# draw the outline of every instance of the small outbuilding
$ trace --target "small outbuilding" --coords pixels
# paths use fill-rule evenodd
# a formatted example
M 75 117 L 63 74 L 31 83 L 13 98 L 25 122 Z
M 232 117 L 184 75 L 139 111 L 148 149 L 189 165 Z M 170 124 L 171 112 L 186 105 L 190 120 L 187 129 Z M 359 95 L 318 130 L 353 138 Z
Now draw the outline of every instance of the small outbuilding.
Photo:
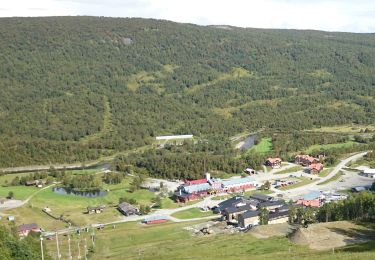
M 118 205 L 118 210 L 123 214 L 126 216 L 135 215 L 139 215 L 140 213 L 138 208 L 126 202 L 123 202 Z
M 143 223 L 148 224 L 155 224 L 162 223 L 168 221 L 168 218 L 165 216 L 151 216 L 149 217 L 144 219 L 143 222 Z
M 87 209 L 86 213 L 89 214 L 98 214 L 103 212 L 106 206 L 104 205 L 100 205 L 102 206 L 91 207 L 87 207 Z

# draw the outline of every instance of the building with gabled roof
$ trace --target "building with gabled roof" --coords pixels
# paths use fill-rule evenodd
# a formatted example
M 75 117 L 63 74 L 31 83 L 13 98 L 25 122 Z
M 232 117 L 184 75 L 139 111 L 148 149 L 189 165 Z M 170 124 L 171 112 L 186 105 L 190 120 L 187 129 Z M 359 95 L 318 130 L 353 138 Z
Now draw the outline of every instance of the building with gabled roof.
M 311 156 L 309 155 L 297 155 L 295 158 L 295 163 L 304 166 L 308 166 L 312 164 L 320 162 L 319 161 L 319 159 Z
M 31 231 L 36 232 L 40 232 L 42 231 L 40 227 L 35 223 L 31 223 L 29 224 L 23 224 L 17 227 L 17 231 L 20 237 L 24 237 L 28 235 Z
M 139 209 L 136 207 L 126 202 L 123 202 L 118 205 L 118 209 L 121 213 L 125 215 L 125 216 L 136 215 L 140 214 Z
M 280 158 L 268 158 L 265 163 L 266 166 L 269 166 L 273 168 L 279 168 L 281 167 L 282 159 Z
M 314 163 L 309 165 L 309 170 L 311 174 L 318 174 L 322 171 L 324 167 L 323 164 L 319 163 Z

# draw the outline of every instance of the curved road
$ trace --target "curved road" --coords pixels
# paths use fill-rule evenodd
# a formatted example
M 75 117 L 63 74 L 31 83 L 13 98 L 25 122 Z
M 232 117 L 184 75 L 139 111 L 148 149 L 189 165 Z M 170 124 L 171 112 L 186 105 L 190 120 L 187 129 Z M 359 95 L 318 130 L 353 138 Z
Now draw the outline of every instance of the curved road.
M 323 186 L 318 186 L 318 184 L 326 181 L 334 176 L 348 164 L 349 162 L 354 161 L 359 159 L 368 153 L 367 151 L 355 154 L 341 161 L 327 176 L 320 178 L 320 180 L 303 186 L 288 190 L 283 191 L 283 190 L 274 189 L 272 190 L 278 193 L 285 194 L 297 193 L 314 189 L 321 189 L 319 188 Z

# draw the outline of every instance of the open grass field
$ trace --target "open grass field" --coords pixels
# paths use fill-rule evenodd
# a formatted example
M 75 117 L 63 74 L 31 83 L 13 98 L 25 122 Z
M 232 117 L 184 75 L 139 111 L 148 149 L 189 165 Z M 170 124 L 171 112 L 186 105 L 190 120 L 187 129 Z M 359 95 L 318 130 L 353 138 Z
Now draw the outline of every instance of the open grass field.
M 213 211 L 205 211 L 207 212 L 202 211 L 198 208 L 192 208 L 190 209 L 189 209 L 177 212 L 171 215 L 173 216 L 173 217 L 181 219 L 188 219 L 195 218 L 206 217 L 214 215 L 212 212 Z
M 318 185 L 324 185 L 330 182 L 338 180 L 343 174 L 342 171 L 340 171 L 332 177 L 325 181 L 317 184 Z
M 247 153 L 252 153 L 265 154 L 271 151 L 272 151 L 273 147 L 272 143 L 272 139 L 270 138 L 262 138 L 258 144 L 253 146 L 253 147 L 246 152 Z
M 2 198 L 7 197 L 9 192 L 12 191 L 14 194 L 14 199 L 21 200 L 23 200 L 27 198 L 31 195 L 41 189 L 38 188 L 29 186 L 10 186 L 8 187 L 0 187 L 0 198 Z
M 0 186 L 7 186 L 11 183 L 14 178 L 19 177 L 19 178 L 30 175 L 31 174 L 33 173 L 13 173 L 11 174 L 7 174 L 0 176 Z
M 127 223 L 116 225 L 116 228 L 108 227 L 100 231 L 95 230 L 95 246 L 94 253 L 89 254 L 89 259 L 345 259 L 373 259 L 375 255 L 374 248 L 371 247 L 373 243 L 352 246 L 337 250 L 333 255 L 331 250 L 327 251 L 318 251 L 310 249 L 306 246 L 296 245 L 292 243 L 285 237 L 272 237 L 264 239 L 258 239 L 249 233 L 245 233 L 218 235 L 213 235 L 201 237 L 193 237 L 184 227 L 190 226 L 199 222 L 181 223 L 167 223 L 149 226 L 137 223 Z M 78 241 L 80 241 L 80 246 L 81 256 L 84 251 L 85 239 L 89 249 L 92 245 L 90 236 L 92 232 L 88 233 L 83 233 L 79 236 L 75 235 L 71 236 L 72 254 L 75 260 L 78 255 Z M 66 258 L 68 251 L 68 238 L 65 236 L 59 236 L 61 257 Z M 55 241 L 45 240 L 49 253 L 54 257 L 56 253 L 56 248 Z
M 358 144 L 358 143 L 351 140 L 348 141 L 344 143 L 328 144 L 318 145 L 320 144 L 318 144 L 311 146 L 304 151 L 305 153 L 309 154 L 313 152 L 313 151 L 324 150 L 328 150 L 340 148 L 346 148 L 351 147 Z
M 324 177 L 328 175 L 330 173 L 331 169 L 332 168 L 327 168 L 323 169 L 319 174 L 318 173 L 319 177 Z
M 297 172 L 303 170 L 303 167 L 300 165 L 298 165 L 287 169 L 275 172 L 273 173 L 276 174 L 281 174 L 292 173 Z
M 250 191 L 245 191 L 244 196 L 250 196 L 256 193 L 259 194 L 263 194 L 268 195 L 266 194 L 271 194 L 274 192 L 270 190 L 248 190 Z

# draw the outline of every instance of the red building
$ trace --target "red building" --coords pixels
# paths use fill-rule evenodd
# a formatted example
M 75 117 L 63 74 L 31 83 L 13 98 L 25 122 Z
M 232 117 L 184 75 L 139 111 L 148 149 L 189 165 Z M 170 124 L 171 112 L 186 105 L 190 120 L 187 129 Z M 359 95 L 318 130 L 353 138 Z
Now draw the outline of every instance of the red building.
M 269 166 L 273 168 L 280 168 L 281 166 L 282 161 L 281 158 L 268 158 L 265 163 L 266 166 Z
M 32 224 L 24 224 L 17 227 L 17 230 L 20 237 L 26 237 L 31 231 L 36 232 L 41 232 L 41 228 L 35 223 L 30 223 Z
M 322 171 L 324 166 L 322 165 L 324 164 L 319 163 L 316 163 L 309 165 L 309 170 L 311 174 L 318 174 Z
M 308 166 L 312 164 L 318 163 L 319 161 L 319 159 L 317 158 L 315 158 L 309 155 L 297 155 L 295 158 L 295 163 L 304 166 Z

